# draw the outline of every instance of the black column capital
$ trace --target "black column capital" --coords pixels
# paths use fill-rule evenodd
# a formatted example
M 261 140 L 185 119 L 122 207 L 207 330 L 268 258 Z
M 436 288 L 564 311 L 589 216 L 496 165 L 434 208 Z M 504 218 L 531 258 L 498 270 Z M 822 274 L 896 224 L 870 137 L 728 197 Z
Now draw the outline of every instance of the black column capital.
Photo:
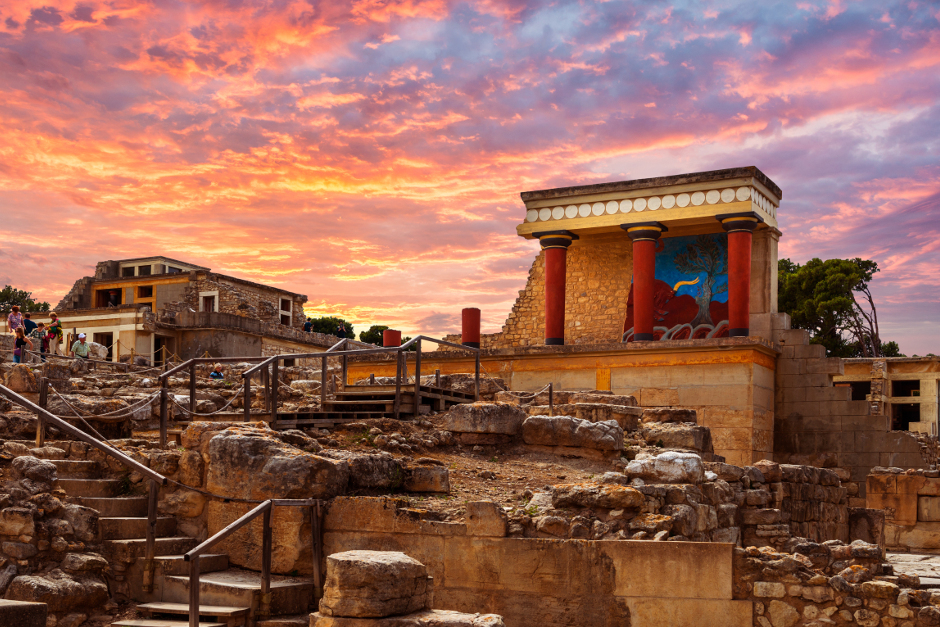
M 646 241 L 644 240 L 654 241 L 658 239 L 663 232 L 667 232 L 669 228 L 658 222 L 642 222 L 644 223 L 621 224 L 620 228 L 626 231 L 632 241 Z
M 579 239 L 578 235 L 566 230 L 558 230 L 534 233 L 532 234 L 535 238 L 539 239 L 542 249 L 555 248 L 566 248 L 570 246 L 573 241 Z
M 759 224 L 765 221 L 755 212 L 744 212 L 740 213 L 715 215 L 716 219 L 720 222 L 725 231 L 729 232 L 746 231 L 751 232 L 755 230 Z

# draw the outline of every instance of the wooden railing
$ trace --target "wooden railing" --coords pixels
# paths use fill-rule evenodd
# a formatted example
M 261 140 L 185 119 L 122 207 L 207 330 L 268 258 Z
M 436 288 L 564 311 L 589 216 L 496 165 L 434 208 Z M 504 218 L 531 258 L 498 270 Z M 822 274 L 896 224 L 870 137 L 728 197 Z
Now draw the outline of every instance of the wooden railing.
M 266 618 L 270 615 L 271 605 L 271 595 L 270 591 L 272 544 L 271 516 L 274 506 L 311 507 L 312 551 L 314 587 L 314 602 L 322 591 L 321 563 L 322 559 L 321 508 L 321 500 L 270 499 L 265 501 L 185 554 L 184 561 L 189 562 L 189 627 L 199 627 L 200 592 L 199 588 L 200 568 L 199 562 L 200 556 L 208 551 L 211 547 L 245 526 L 259 516 L 263 516 L 262 547 L 261 590 L 258 614 L 255 618 Z
M 148 521 L 146 535 L 146 562 L 144 572 L 143 585 L 145 591 L 152 591 L 153 587 L 157 510 L 157 499 L 159 487 L 167 484 L 167 478 L 49 412 L 45 408 L 35 404 L 19 394 L 0 384 L 0 394 L 19 406 L 36 413 L 38 422 L 37 429 L 37 445 L 43 444 L 45 427 L 50 425 L 117 460 L 126 467 L 139 473 L 149 480 L 148 507 Z M 40 394 L 41 404 L 45 404 L 49 382 L 43 377 Z

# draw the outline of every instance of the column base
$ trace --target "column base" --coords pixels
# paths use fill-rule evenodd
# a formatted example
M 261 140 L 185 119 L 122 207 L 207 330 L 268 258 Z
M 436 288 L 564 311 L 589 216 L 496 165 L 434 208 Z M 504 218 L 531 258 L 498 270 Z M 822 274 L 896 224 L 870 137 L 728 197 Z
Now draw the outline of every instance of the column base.
M 462 345 L 473 348 L 475 348 L 479 349 L 480 347 L 480 343 L 478 342 L 462 342 Z
M 545 340 L 545 344 L 548 345 L 564 345 L 564 338 L 546 338 Z
M 729 330 L 729 337 L 745 337 L 749 336 L 749 328 L 734 328 Z
M 633 338 L 634 341 L 654 341 L 654 335 L 650 333 L 634 333 Z

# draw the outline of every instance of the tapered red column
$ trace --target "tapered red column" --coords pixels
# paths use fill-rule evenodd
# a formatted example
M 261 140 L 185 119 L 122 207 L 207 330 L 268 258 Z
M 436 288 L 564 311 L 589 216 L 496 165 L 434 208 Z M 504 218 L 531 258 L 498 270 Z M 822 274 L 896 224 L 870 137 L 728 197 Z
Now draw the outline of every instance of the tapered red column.
M 565 312 L 566 262 L 567 248 L 577 236 L 567 231 L 555 231 L 533 234 L 539 239 L 544 251 L 545 267 L 545 345 L 564 345 Z
M 477 308 L 464 308 L 462 311 L 462 325 L 461 344 L 474 348 L 480 348 L 481 311 Z
M 762 220 L 754 213 L 716 215 L 728 235 L 728 285 L 729 337 L 745 337 L 749 335 L 749 312 L 752 235 L 753 231 Z
M 633 242 L 633 263 L 634 341 L 652 341 L 654 337 L 654 322 L 653 309 L 655 278 L 655 256 L 656 242 L 662 233 L 668 229 L 658 222 L 621 225 Z

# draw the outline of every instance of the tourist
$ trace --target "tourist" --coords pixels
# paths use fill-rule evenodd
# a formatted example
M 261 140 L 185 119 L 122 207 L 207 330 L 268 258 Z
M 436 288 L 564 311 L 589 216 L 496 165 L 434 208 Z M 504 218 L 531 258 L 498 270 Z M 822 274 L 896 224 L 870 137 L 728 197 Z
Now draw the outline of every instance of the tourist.
M 306 332 L 311 332 L 312 328 L 312 318 L 308 317 L 306 321 L 303 326 L 303 330 Z
M 33 343 L 26 337 L 22 327 L 17 327 L 15 331 L 15 336 L 13 358 L 14 363 L 23 363 L 23 359 L 26 350 L 25 348 L 27 344 L 32 351 L 33 347 Z
M 212 371 L 209 375 L 211 379 L 216 380 L 220 380 L 224 379 L 223 367 L 221 364 L 217 363 Z
M 37 340 L 40 347 L 40 358 L 41 362 L 45 362 L 45 354 L 47 350 L 48 342 L 46 335 L 47 335 L 47 331 L 45 327 L 45 323 L 40 322 L 33 331 L 28 334 L 27 337 Z
M 9 331 L 15 334 L 17 328 L 23 328 L 23 318 L 19 306 L 13 305 L 10 313 L 7 318 Z
M 47 342 L 48 346 L 47 350 L 50 355 L 58 355 L 58 345 L 62 340 L 62 325 L 55 312 L 50 313 L 51 322 L 47 327 Z
M 31 320 L 31 314 L 27 312 L 23 314 L 23 322 L 24 332 L 28 338 L 32 333 L 37 327 L 37 323 Z
M 86 341 L 86 333 L 80 333 L 77 340 L 73 343 L 71 350 L 72 356 L 84 359 L 88 359 L 90 346 Z

